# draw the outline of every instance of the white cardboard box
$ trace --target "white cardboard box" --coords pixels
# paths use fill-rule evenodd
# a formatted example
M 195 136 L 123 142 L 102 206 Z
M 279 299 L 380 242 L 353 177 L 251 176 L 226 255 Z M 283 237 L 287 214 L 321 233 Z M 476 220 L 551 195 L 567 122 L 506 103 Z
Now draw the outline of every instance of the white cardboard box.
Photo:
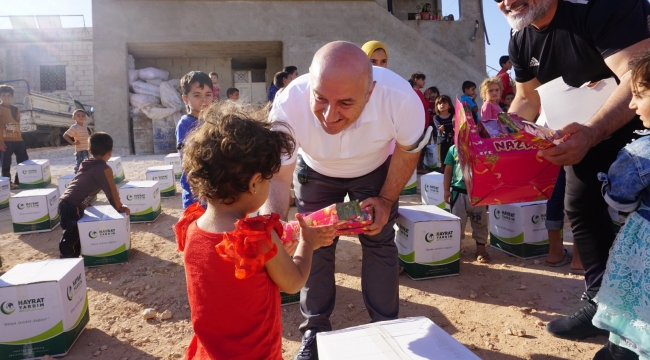
M 58 210 L 59 196 L 58 188 L 45 188 L 39 189 L 25 190 L 11 197 L 9 202 L 14 233 L 24 233 L 45 232 L 50 231 L 59 225 L 60 219 Z
M 10 179 L 6 177 L 0 177 L 0 210 L 9 208 L 10 188 Z
M 433 205 L 445 210 L 450 211 L 450 206 L 445 202 L 444 195 L 444 175 L 436 172 L 431 172 L 420 177 L 420 186 L 423 205 Z
M 438 158 L 437 153 L 437 144 L 431 144 L 424 147 L 423 152 L 424 153 L 423 158 L 423 164 L 425 168 L 429 171 L 433 171 L 440 167 Z
M 173 165 L 165 165 L 161 166 L 155 166 L 147 168 L 145 175 L 147 180 L 158 181 L 160 188 L 160 193 L 161 197 L 174 197 L 176 194 L 176 190 L 174 174 Z
M 400 196 L 405 195 L 415 195 L 417 192 L 417 170 L 416 168 L 411 176 L 402 191 L 401 190 Z
M 449 360 L 481 360 L 475 354 L 464 346 L 426 317 L 411 317 L 396 320 L 384 321 L 334 331 L 317 333 L 318 355 L 320 360 L 428 360 L 432 359 Z
M 171 153 L 166 156 L 164 160 L 166 165 L 172 165 L 174 170 L 174 175 L 176 179 L 180 179 L 182 172 L 182 168 L 180 155 L 177 153 Z
M 113 173 L 113 176 L 115 184 L 119 184 L 121 182 L 125 179 L 125 175 L 121 160 L 121 157 L 111 157 L 107 163 L 111 168 Z
M 24 189 L 43 188 L 51 183 L 50 165 L 49 160 L 43 159 L 36 159 L 32 160 L 27 160 L 17 165 L 17 172 L 19 180 L 19 188 Z
M 546 201 L 532 202 L 514 204 L 489 206 L 488 210 L 490 214 L 489 226 L 490 230 L 490 246 L 520 258 L 529 258 L 543 256 L 547 255 L 549 250 L 549 240 L 548 233 L 545 227 L 546 211 Z
M 561 77 L 537 87 L 540 97 L 543 110 L 537 122 L 539 124 L 546 124 L 552 129 L 558 129 L 566 125 L 570 122 L 575 122 L 583 124 L 590 120 L 608 99 L 617 87 L 617 84 L 614 78 L 610 78 L 602 80 L 593 88 L 584 85 L 578 88 L 567 85 Z M 571 116 L 566 116 L 566 109 L 571 109 Z M 580 104 L 580 106 L 575 106 L 575 104 Z
M 129 181 L 119 189 L 120 201 L 130 209 L 130 220 L 132 223 L 143 222 L 154 222 L 161 213 L 161 208 L 160 187 L 157 181 Z
M 102 205 L 98 206 L 91 206 L 85 209 L 83 217 L 78 222 L 78 227 L 81 244 L 81 254 L 84 260 L 84 266 L 96 266 L 127 262 L 130 248 L 130 223 L 128 217 L 124 214 L 117 211 L 110 205 Z
M 0 306 L 2 321 L 0 321 L 0 360 L 12 360 L 40 358 L 45 355 L 61 356 L 67 353 L 89 321 L 89 316 L 85 273 L 82 259 L 57 259 L 19 264 L 0 277 Z
M 398 210 L 398 216 L 396 220 L 396 231 L 395 240 L 398 250 L 399 261 L 408 276 L 415 280 L 454 275 L 458 275 L 460 267 L 460 245 L 461 239 L 460 218 L 435 206 L 427 205 L 401 207 Z

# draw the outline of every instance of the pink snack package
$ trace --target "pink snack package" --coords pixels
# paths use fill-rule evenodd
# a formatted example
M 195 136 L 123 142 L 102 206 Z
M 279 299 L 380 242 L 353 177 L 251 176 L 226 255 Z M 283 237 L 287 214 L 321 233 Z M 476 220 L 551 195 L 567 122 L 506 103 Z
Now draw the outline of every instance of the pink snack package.
M 313 226 L 330 225 L 337 224 L 337 235 L 350 235 L 359 234 L 365 232 L 364 227 L 373 223 L 374 209 L 371 207 L 360 209 L 358 200 L 347 203 L 342 203 L 331 205 L 325 208 L 312 213 L 302 213 L 305 221 L 308 225 Z M 282 242 L 291 242 L 300 240 L 300 227 L 298 221 L 290 221 L 283 224 L 284 233 L 281 237 Z

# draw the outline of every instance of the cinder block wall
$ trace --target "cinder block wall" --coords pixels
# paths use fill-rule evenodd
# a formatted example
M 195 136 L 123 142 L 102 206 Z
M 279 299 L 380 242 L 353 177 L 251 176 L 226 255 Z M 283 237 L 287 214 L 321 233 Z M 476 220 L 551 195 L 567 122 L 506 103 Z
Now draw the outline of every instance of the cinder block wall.
M 66 90 L 77 100 L 84 104 L 94 105 L 93 48 L 92 42 L 93 34 L 91 28 L 59 28 L 57 29 L 16 29 L 0 30 L 0 80 L 25 79 L 29 82 L 31 90 L 41 91 L 40 76 L 40 66 L 53 65 L 62 65 L 66 67 Z M 21 106 L 27 90 L 22 86 L 17 86 L 14 103 Z

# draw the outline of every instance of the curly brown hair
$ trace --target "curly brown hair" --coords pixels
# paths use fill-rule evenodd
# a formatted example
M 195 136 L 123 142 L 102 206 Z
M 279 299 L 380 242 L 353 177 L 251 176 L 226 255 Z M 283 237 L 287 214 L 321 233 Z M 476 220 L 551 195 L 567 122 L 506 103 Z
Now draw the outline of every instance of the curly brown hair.
M 282 157 L 293 153 L 295 142 L 288 124 L 278 121 L 271 123 L 267 121 L 267 111 L 256 108 L 251 105 L 243 106 L 227 102 L 215 103 L 201 115 L 201 124 L 194 129 L 184 141 L 182 167 L 187 177 L 192 192 L 200 198 L 217 199 L 228 205 L 237 202 L 241 193 L 249 191 L 249 182 L 254 174 L 260 173 L 264 179 L 271 179 L 273 175 L 279 171 L 282 163 Z
M 650 89 L 650 48 L 636 54 L 632 59 L 629 64 L 631 68 L 632 84 L 634 91 L 638 91 L 640 86 L 644 90 Z

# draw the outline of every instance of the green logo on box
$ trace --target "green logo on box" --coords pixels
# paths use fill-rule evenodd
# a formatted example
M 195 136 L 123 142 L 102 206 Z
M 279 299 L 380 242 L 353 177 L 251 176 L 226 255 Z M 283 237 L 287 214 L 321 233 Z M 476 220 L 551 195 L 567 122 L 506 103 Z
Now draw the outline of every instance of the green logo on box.
M 3 314 L 8 315 L 12 314 L 15 310 L 15 307 L 13 303 L 11 302 L 3 302 L 0 306 L 0 310 Z
M 435 239 L 435 234 L 429 233 L 428 232 L 425 236 L 425 241 L 430 243 L 431 241 L 432 243 Z
M 126 198 L 128 201 L 132 201 L 133 199 L 133 195 L 131 194 L 127 194 Z
M 72 301 L 73 297 L 73 289 L 72 285 L 71 285 L 67 287 L 67 297 L 69 301 Z
M 91 230 L 88 234 L 89 237 L 93 239 L 97 238 L 98 234 L 98 232 L 94 230 Z
M 497 220 L 501 218 L 501 211 L 499 209 L 495 209 L 494 211 L 494 215 Z
M 533 224 L 538 224 L 540 220 L 540 216 L 536 214 L 532 216 L 531 220 Z
M 25 207 L 23 203 L 19 203 L 18 205 L 17 203 L 17 207 L 19 210 L 23 210 Z

